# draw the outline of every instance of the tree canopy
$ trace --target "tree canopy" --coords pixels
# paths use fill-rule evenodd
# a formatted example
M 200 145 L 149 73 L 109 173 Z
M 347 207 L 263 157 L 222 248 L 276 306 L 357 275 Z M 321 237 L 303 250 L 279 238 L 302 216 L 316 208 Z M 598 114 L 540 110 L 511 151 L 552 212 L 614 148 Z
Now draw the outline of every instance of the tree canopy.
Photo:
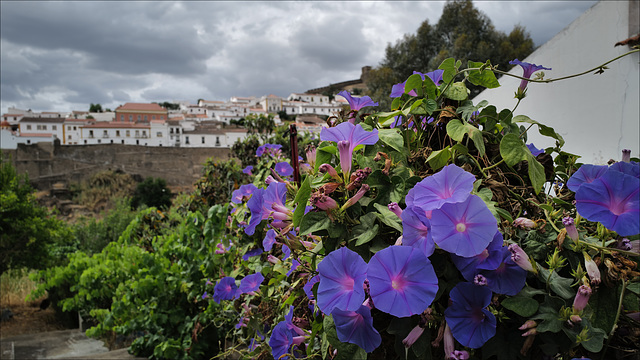
M 394 44 L 387 44 L 385 57 L 377 68 L 372 69 L 368 86 L 370 96 L 384 107 L 390 104 L 389 92 L 392 86 L 405 80 L 415 71 L 424 73 L 435 70 L 443 60 L 453 57 L 466 64 L 468 60 L 485 62 L 487 58 L 494 64 L 505 70 L 511 67 L 508 62 L 516 58 L 523 59 L 534 51 L 534 44 L 528 32 L 521 25 L 516 25 L 508 35 L 495 29 L 490 19 L 483 13 L 474 7 L 471 0 L 451 0 L 446 3 L 439 21 L 433 25 L 427 20 L 423 21 L 415 34 L 406 34 Z M 479 89 L 471 85 L 472 96 L 479 94 Z

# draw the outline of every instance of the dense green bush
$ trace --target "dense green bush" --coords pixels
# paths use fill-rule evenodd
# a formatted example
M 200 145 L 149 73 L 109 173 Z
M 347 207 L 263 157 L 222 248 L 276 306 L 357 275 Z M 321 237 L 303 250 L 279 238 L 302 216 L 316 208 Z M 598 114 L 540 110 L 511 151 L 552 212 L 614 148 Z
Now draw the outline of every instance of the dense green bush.
M 161 178 L 148 177 L 137 185 L 132 197 L 131 202 L 132 207 L 138 208 L 144 205 L 148 207 L 166 208 L 170 207 L 173 194 L 171 192 L 167 187 L 166 181 Z

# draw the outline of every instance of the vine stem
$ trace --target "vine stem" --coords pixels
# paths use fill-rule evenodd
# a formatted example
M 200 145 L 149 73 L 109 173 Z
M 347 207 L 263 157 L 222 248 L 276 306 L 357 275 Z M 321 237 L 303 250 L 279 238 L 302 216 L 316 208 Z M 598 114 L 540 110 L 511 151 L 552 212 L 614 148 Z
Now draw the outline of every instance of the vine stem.
M 628 284 L 628 280 L 622 280 L 622 287 L 620 297 L 616 314 L 612 328 L 610 332 L 603 352 L 601 356 L 601 360 L 604 360 L 608 347 L 609 349 L 610 342 L 615 332 L 622 308 L 625 291 Z
M 581 76 L 595 71 L 605 71 L 604 67 L 609 64 L 619 59 L 634 53 L 640 52 L 640 49 L 636 49 L 620 55 L 600 65 L 588 70 L 575 74 L 558 78 L 544 79 L 542 80 L 528 79 L 524 77 L 511 74 L 505 71 L 499 70 L 492 67 L 491 70 L 497 73 L 517 78 L 523 80 L 527 80 L 530 82 L 549 83 Z

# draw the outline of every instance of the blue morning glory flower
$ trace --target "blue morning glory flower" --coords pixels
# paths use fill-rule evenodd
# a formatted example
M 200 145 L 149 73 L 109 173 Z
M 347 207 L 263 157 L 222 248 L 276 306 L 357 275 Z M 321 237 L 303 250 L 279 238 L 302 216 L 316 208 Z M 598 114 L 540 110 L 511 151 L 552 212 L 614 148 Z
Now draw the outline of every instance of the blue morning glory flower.
M 296 259 L 293 259 L 292 261 L 292 265 L 290 269 L 287 273 L 286 276 L 289 277 L 297 268 L 300 264 Z
M 324 314 L 331 314 L 334 308 L 339 308 L 346 311 L 353 311 L 357 310 L 365 299 L 365 294 L 363 286 L 367 273 L 367 265 L 359 255 L 345 246 L 328 254 L 318 265 L 318 269 L 320 280 L 317 293 L 318 297 L 317 302 L 320 309 Z
M 509 62 L 509 64 L 514 65 L 520 65 L 523 69 L 523 73 L 522 77 L 529 79 L 535 72 L 542 70 L 552 70 L 551 68 L 547 68 L 542 66 L 530 63 L 524 62 L 519 61 L 517 58 Z M 529 80 L 521 80 L 521 84 L 520 84 L 519 88 L 523 93 L 527 85 Z
M 526 145 L 527 147 L 530 151 L 534 157 L 539 155 L 545 152 L 543 151 L 545 150 L 541 150 L 535 147 L 536 146 L 532 143 Z
M 288 329 L 286 324 L 283 320 L 275 326 L 272 332 L 269 340 L 269 344 L 272 350 L 272 355 L 275 359 L 279 359 L 283 355 L 289 353 L 289 349 L 293 344 L 293 336 L 292 332 Z M 284 359 L 288 359 L 288 356 L 283 358 Z
M 259 147 L 256 151 L 256 157 L 260 157 L 266 153 L 268 154 L 272 154 L 273 155 L 278 153 L 278 152 L 282 147 L 282 145 L 278 144 L 264 144 Z
M 438 290 L 438 279 L 430 261 L 420 250 L 405 246 L 390 246 L 377 252 L 370 260 L 367 270 L 367 277 L 369 281 L 370 293 L 376 308 L 397 317 L 405 317 L 421 313 L 431 304 Z
M 246 262 L 249 258 L 260 255 L 263 251 L 260 247 L 247 251 L 243 256 L 242 259 Z
M 289 247 L 285 244 L 283 245 L 282 246 L 282 251 L 284 256 L 282 260 L 284 260 L 288 259 L 291 254 L 291 251 Z
M 319 282 L 320 279 L 318 275 L 314 275 L 316 276 L 311 277 L 305 285 L 304 285 L 303 289 L 309 300 L 315 299 L 314 298 L 312 290 L 314 284 L 318 282 Z
M 381 337 L 377 330 L 373 327 L 373 321 L 370 310 L 367 306 L 362 305 L 355 311 L 346 311 L 335 308 L 332 314 L 335 325 L 338 338 L 341 342 L 354 343 L 369 353 L 376 349 L 381 343 Z
M 289 176 L 293 174 L 293 167 L 287 162 L 280 162 L 275 165 L 275 171 L 281 176 Z
M 425 216 L 425 211 L 418 207 L 409 207 L 401 213 L 403 231 L 402 244 L 408 246 L 420 249 L 424 254 L 426 258 L 432 255 L 435 249 L 435 244 L 431 238 L 430 223 L 429 219 Z
M 616 162 L 609 167 L 609 170 L 613 170 L 617 171 L 633 176 L 637 178 L 640 178 L 640 164 L 636 162 Z
M 495 293 L 513 296 L 519 293 L 526 284 L 527 270 L 525 270 L 512 260 L 512 254 L 508 247 L 502 247 L 501 250 L 502 257 L 500 265 L 493 270 L 481 270 L 478 272 L 486 278 L 487 283 L 487 287 Z
M 502 263 L 503 255 L 502 249 L 503 247 L 503 235 L 498 231 L 497 231 L 491 243 L 478 255 L 470 257 L 464 257 L 453 254 L 451 256 L 453 262 L 466 280 L 471 282 L 480 270 L 494 270 Z
M 329 128 L 324 128 L 321 130 L 320 139 L 323 141 L 332 141 L 336 142 L 339 151 L 341 168 L 342 168 L 343 174 L 350 174 L 353 152 L 358 145 L 374 145 L 378 140 L 378 129 L 374 129 L 371 131 L 364 130 L 360 124 L 356 125 L 349 122 L 343 122 L 335 127 Z
M 473 184 L 475 180 L 475 176 L 459 167 L 454 164 L 450 164 L 442 169 L 437 173 L 427 177 L 413 187 L 408 193 L 405 199 L 407 206 L 418 206 L 425 210 L 432 210 L 440 208 L 444 203 L 455 203 L 464 201 L 470 194 L 473 189 Z
M 444 203 L 441 208 L 433 211 L 431 221 L 431 235 L 434 242 L 441 248 L 451 253 L 464 257 L 469 257 L 478 255 L 486 248 L 493 239 L 498 230 L 497 225 L 497 221 L 482 199 L 476 195 L 469 195 L 465 201 L 460 203 Z
M 213 298 L 218 304 L 222 300 L 231 300 L 236 297 L 238 288 L 233 277 L 224 277 L 215 285 Z
M 231 201 L 234 203 L 238 204 L 242 203 L 244 198 L 247 198 L 253 194 L 257 189 L 255 185 L 251 184 L 244 184 L 246 185 L 241 185 L 239 189 L 233 191 Z
M 271 250 L 273 246 L 276 242 L 276 234 L 275 230 L 271 229 L 270 228 L 267 232 L 262 244 L 265 251 L 271 251 Z
M 581 216 L 590 221 L 599 222 L 607 228 L 616 232 L 622 236 L 630 236 L 640 233 L 640 179 L 614 170 L 609 170 L 589 184 L 582 184 L 576 193 L 576 209 Z
M 353 97 L 348 91 L 344 90 L 336 94 L 345 98 L 350 106 L 351 110 L 358 111 L 364 107 L 371 106 L 378 106 L 378 103 L 374 102 L 369 96 Z
M 496 334 L 496 317 L 486 308 L 491 303 L 492 293 L 489 288 L 468 283 L 458 283 L 450 292 L 451 303 L 445 311 L 445 318 L 450 328 L 455 339 L 464 346 L 472 348 L 479 348 Z
M 600 165 L 584 164 L 573 174 L 567 182 L 567 186 L 571 191 L 576 192 L 578 191 L 579 187 L 583 184 L 592 182 L 603 174 L 608 170 L 608 166 L 604 165 Z
M 253 167 L 254 166 L 248 165 L 250 166 L 246 166 L 242 171 L 243 173 L 248 175 L 252 175 Z
M 268 217 L 268 212 L 265 217 L 263 206 L 263 197 L 264 189 L 257 188 L 254 192 L 252 196 L 247 203 L 247 207 L 248 207 L 251 213 L 251 217 L 248 225 L 245 229 L 245 233 L 249 235 L 254 235 L 256 226 L 265 218 Z
M 254 274 L 246 276 L 241 280 L 240 289 L 241 293 L 248 293 L 253 291 L 257 291 L 264 280 L 264 276 L 259 272 Z

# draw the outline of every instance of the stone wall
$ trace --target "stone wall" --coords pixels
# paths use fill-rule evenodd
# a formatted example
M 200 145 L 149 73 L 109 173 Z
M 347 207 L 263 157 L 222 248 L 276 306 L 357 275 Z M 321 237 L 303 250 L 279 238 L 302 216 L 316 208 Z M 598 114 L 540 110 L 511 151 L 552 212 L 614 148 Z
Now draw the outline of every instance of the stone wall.
M 39 143 L 31 145 L 19 144 L 17 150 L 11 151 L 2 151 L 11 156 L 18 173 L 27 173 L 33 186 L 41 190 L 50 189 L 54 183 L 79 183 L 96 173 L 105 170 L 120 170 L 131 175 L 138 175 L 143 178 L 150 177 L 159 177 L 164 178 L 169 186 L 176 187 L 189 187 L 200 177 L 204 164 L 209 157 L 227 161 L 230 157 L 230 149 L 222 148 L 188 148 L 166 147 L 147 147 L 131 145 L 110 144 L 100 145 L 76 145 L 68 146 L 49 143 Z

